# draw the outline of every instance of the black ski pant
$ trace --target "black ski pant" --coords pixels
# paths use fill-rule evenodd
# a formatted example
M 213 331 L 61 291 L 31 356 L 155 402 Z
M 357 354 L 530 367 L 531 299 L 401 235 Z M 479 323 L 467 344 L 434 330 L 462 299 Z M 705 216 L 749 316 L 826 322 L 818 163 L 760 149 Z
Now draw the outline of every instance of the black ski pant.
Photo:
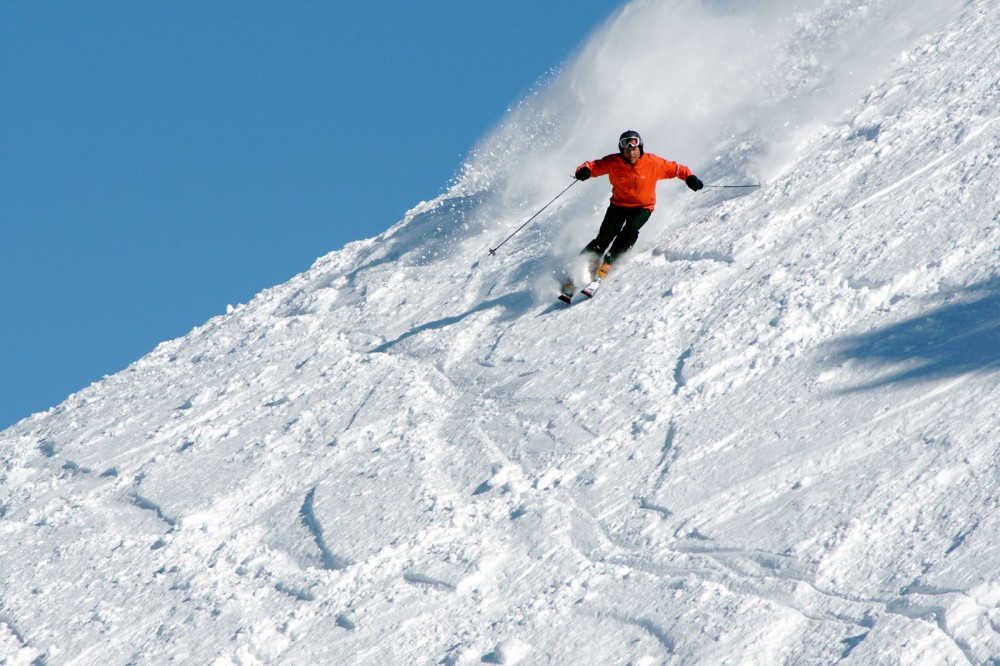
M 604 261 L 611 264 L 619 257 L 627 252 L 637 241 L 639 231 L 649 218 L 652 211 L 645 208 L 628 208 L 611 204 L 608 208 L 606 214 L 596 237 L 584 248 L 583 253 L 593 255 L 593 261 L 599 260 L 607 251 Z

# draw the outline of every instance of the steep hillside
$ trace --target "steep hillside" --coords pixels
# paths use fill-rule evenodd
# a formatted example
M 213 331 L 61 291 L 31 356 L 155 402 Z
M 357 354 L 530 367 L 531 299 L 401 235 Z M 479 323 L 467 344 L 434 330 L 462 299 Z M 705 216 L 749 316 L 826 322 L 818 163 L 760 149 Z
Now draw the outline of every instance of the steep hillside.
M 631 3 L 564 70 L 485 138 L 445 196 L 418 205 L 386 233 L 322 257 L 310 270 L 149 354 L 125 370 L 0 434 L 0 654 L 11 664 L 283 663 L 332 664 L 986 663 L 1000 658 L 1000 520 L 998 385 L 1000 381 L 998 182 L 1000 11 L 984 3 L 831 0 L 808 12 L 776 0 L 748 15 L 723 2 Z M 596 230 L 609 194 L 606 179 L 578 184 L 492 258 L 486 252 L 568 184 L 575 164 L 607 153 L 623 128 L 640 129 L 650 151 L 687 164 L 713 185 L 761 179 L 762 189 L 689 191 L 678 181 L 660 183 L 658 209 L 636 248 L 594 300 L 564 308 L 555 303 L 556 275 Z

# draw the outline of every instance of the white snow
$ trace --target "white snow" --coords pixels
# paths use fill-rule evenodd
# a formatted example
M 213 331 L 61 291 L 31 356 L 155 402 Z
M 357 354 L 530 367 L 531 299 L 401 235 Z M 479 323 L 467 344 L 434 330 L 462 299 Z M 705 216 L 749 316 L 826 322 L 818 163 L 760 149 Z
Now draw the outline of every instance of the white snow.
M 0 661 L 5 664 L 731 664 L 976 664 L 1000 662 L 1000 417 L 1000 237 L 999 8 L 991 2 L 872 0 L 705 2 L 635 2 L 620 11 L 546 88 L 518 106 L 482 141 L 447 194 L 419 205 L 383 234 L 321 257 L 310 270 L 151 352 L 127 369 L 0 433 Z M 594 299 L 565 309 L 555 302 L 557 273 L 595 232 L 610 189 L 602 178 L 577 185 L 493 257 L 490 249 L 565 186 L 576 164 L 611 152 L 620 131 L 642 131 L 648 150 L 689 165 L 708 183 L 764 182 L 762 189 L 688 191 L 678 180 L 660 183 L 658 208 L 636 247 Z

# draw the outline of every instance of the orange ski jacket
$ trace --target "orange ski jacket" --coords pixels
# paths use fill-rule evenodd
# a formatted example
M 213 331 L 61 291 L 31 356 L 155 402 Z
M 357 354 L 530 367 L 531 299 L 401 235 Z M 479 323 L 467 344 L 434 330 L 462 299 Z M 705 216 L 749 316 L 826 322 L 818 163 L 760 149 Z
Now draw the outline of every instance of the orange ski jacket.
M 589 167 L 592 177 L 608 175 L 612 187 L 611 204 L 628 208 L 646 208 L 653 211 L 656 200 L 656 185 L 658 180 L 674 178 L 686 179 L 693 174 L 688 167 L 672 161 L 668 161 L 652 153 L 645 153 L 639 157 L 635 165 L 629 165 L 619 153 L 606 156 L 595 161 L 588 161 L 580 165 L 577 170 L 584 166 Z

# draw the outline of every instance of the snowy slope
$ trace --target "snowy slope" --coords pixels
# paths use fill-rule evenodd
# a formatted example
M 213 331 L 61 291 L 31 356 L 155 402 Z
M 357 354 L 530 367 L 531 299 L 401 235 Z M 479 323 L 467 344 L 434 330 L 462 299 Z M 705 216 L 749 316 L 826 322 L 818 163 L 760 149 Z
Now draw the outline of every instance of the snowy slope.
M 149 354 L 129 368 L 0 433 L 0 658 L 8 664 L 332 664 L 987 663 L 1000 661 L 1000 417 L 1000 305 L 998 203 L 1000 120 L 1000 10 L 987 2 L 828 0 L 807 11 L 776 0 L 749 13 L 709 0 L 674 3 L 635 2 L 622 10 L 548 86 L 516 108 L 481 143 L 446 196 L 419 204 L 385 234 L 322 257 L 310 270 Z M 493 258 L 486 252 L 563 188 L 577 163 L 606 154 L 626 127 L 642 131 L 649 151 L 688 164 L 709 183 L 763 179 L 762 190 L 690 192 L 677 180 L 659 185 L 660 203 L 639 244 L 593 301 L 555 308 L 555 275 L 595 231 L 608 196 L 606 179 L 578 184 Z

